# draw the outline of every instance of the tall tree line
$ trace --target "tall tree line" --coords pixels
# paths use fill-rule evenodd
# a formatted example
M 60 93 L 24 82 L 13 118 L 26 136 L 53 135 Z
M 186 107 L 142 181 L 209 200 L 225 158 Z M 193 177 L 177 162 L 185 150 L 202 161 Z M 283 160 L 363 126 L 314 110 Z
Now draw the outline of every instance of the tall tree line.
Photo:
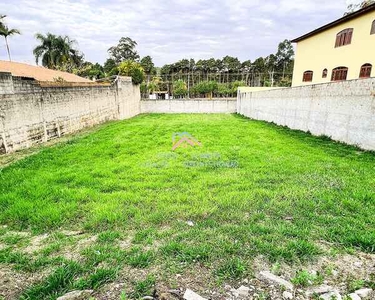
M 238 81 L 246 82 L 246 85 L 286 86 L 290 85 L 294 62 L 294 49 L 289 40 L 285 40 L 278 45 L 277 53 L 263 57 L 259 57 L 253 61 L 247 60 L 242 62 L 236 57 L 226 56 L 221 59 L 210 58 L 205 60 L 183 59 L 175 63 L 164 65 L 160 70 L 160 75 L 164 80 L 173 82 L 176 80 L 188 81 L 193 86 L 203 81 L 215 81 L 219 83 L 224 83 L 229 84 Z

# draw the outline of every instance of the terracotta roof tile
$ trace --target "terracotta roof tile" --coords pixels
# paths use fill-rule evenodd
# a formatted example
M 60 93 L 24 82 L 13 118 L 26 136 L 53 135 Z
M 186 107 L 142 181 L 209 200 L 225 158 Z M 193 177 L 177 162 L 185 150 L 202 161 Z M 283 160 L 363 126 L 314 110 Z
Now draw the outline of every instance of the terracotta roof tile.
M 10 72 L 13 76 L 17 76 L 33 78 L 38 81 L 53 82 L 55 81 L 55 78 L 61 77 L 67 82 L 81 83 L 84 82 L 92 83 L 93 81 L 70 73 L 48 69 L 43 67 L 30 65 L 22 63 L 5 61 L 0 60 L 0 72 Z

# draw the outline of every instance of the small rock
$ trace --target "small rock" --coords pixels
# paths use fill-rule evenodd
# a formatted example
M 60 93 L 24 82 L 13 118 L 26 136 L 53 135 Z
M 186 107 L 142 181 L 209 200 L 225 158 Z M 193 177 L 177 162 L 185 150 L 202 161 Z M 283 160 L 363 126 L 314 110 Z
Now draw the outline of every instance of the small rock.
M 195 226 L 194 225 L 194 222 L 190 221 L 187 221 L 186 224 L 191 227 Z
M 62 296 L 57 298 L 57 300 L 84 300 L 88 299 L 93 292 L 92 290 L 79 290 L 81 291 L 76 290 L 78 291 L 73 291 L 66 294 Z
M 152 300 L 155 298 L 151 296 L 145 296 L 141 298 L 144 300 Z
M 313 296 L 314 294 L 317 295 L 325 294 L 334 291 L 334 288 L 330 286 L 326 285 L 322 285 L 320 286 L 308 289 L 306 292 L 306 295 L 309 297 Z
M 207 300 L 196 293 L 189 289 L 188 288 L 185 292 L 184 296 L 182 297 L 186 300 Z
M 365 288 L 355 291 L 355 295 L 356 294 L 362 298 L 365 299 L 371 296 L 371 295 L 373 291 L 372 289 L 368 288 Z
M 356 261 L 358 262 L 354 262 L 354 266 L 358 268 L 361 268 L 363 265 L 364 264 L 360 261 Z
M 241 286 L 241 287 L 237 289 L 233 289 L 231 290 L 233 295 L 236 297 L 241 298 L 245 298 L 249 296 L 250 288 L 243 286 Z
M 280 286 L 284 286 L 286 288 L 290 290 L 293 290 L 293 284 L 288 281 L 284 280 L 284 279 L 271 273 L 267 271 L 261 271 L 260 274 L 261 278 L 274 283 Z
M 351 294 L 349 294 L 348 297 L 350 300 L 361 300 L 361 296 L 360 298 L 357 294 L 353 293 Z
M 342 300 L 342 298 L 339 292 L 337 291 L 334 291 L 320 295 L 320 298 L 318 299 L 325 300 Z
M 283 298 L 287 300 L 292 300 L 293 298 L 293 294 L 287 291 L 284 291 L 283 294 Z

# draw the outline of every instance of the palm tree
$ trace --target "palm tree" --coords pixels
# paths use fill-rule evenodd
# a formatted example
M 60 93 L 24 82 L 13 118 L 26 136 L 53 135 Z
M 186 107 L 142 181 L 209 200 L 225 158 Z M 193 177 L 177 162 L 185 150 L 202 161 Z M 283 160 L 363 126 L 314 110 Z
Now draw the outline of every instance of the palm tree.
M 9 60 L 11 61 L 10 51 L 8 41 L 7 39 L 9 35 L 10 36 L 17 34 L 20 34 L 20 31 L 17 29 L 9 29 L 5 24 L 3 21 L 3 19 L 7 16 L 5 15 L 0 15 L 0 36 L 4 36 L 6 44 Z
M 73 68 L 78 66 L 82 63 L 83 59 L 83 55 L 79 51 L 74 48 L 76 42 L 67 36 L 57 36 L 53 34 L 49 33 L 45 35 L 39 33 L 34 37 L 40 41 L 40 45 L 36 47 L 33 51 L 33 53 L 36 59 L 36 63 L 39 64 L 39 60 L 41 59 L 42 65 L 48 68 L 53 69 L 61 69 L 67 71 L 72 71 Z
M 8 37 L 17 34 L 21 34 L 19 30 L 17 29 L 9 29 L 4 23 L 0 22 L 0 36 L 3 36 L 5 40 L 8 54 L 9 60 L 10 62 L 11 60 L 10 50 L 8 42 Z M 1 19 L 5 17 L 6 16 L 0 16 L 2 17 Z
M 39 33 L 38 32 L 35 36 L 36 39 L 40 41 L 40 45 L 35 48 L 34 47 L 33 53 L 36 59 L 36 63 L 38 66 L 40 58 L 42 59 L 42 65 L 48 68 L 49 68 L 53 69 L 55 65 L 55 55 L 56 57 L 55 45 L 57 37 L 51 33 L 47 33 L 45 36 Z
M 5 15 L 0 15 L 0 27 L 4 26 L 4 22 L 3 24 L 2 20 L 3 19 L 7 16 Z

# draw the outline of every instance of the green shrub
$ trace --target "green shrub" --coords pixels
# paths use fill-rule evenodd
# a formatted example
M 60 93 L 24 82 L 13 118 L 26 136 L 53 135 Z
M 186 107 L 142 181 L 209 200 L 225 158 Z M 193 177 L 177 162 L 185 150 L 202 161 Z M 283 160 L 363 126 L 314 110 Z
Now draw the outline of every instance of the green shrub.
M 145 75 L 144 71 L 142 67 L 139 63 L 134 61 L 127 60 L 122 62 L 121 62 L 119 66 L 118 67 L 119 75 L 124 76 L 128 76 L 132 77 L 132 82 L 137 85 L 142 83 L 144 81 Z
M 173 83 L 173 95 L 177 97 L 182 97 L 187 95 L 187 88 L 186 83 L 182 80 L 178 80 Z
M 201 95 L 207 95 L 211 98 L 212 98 L 212 94 L 218 90 L 218 83 L 215 81 L 205 81 L 196 85 L 195 88 L 196 93 L 200 94 Z

